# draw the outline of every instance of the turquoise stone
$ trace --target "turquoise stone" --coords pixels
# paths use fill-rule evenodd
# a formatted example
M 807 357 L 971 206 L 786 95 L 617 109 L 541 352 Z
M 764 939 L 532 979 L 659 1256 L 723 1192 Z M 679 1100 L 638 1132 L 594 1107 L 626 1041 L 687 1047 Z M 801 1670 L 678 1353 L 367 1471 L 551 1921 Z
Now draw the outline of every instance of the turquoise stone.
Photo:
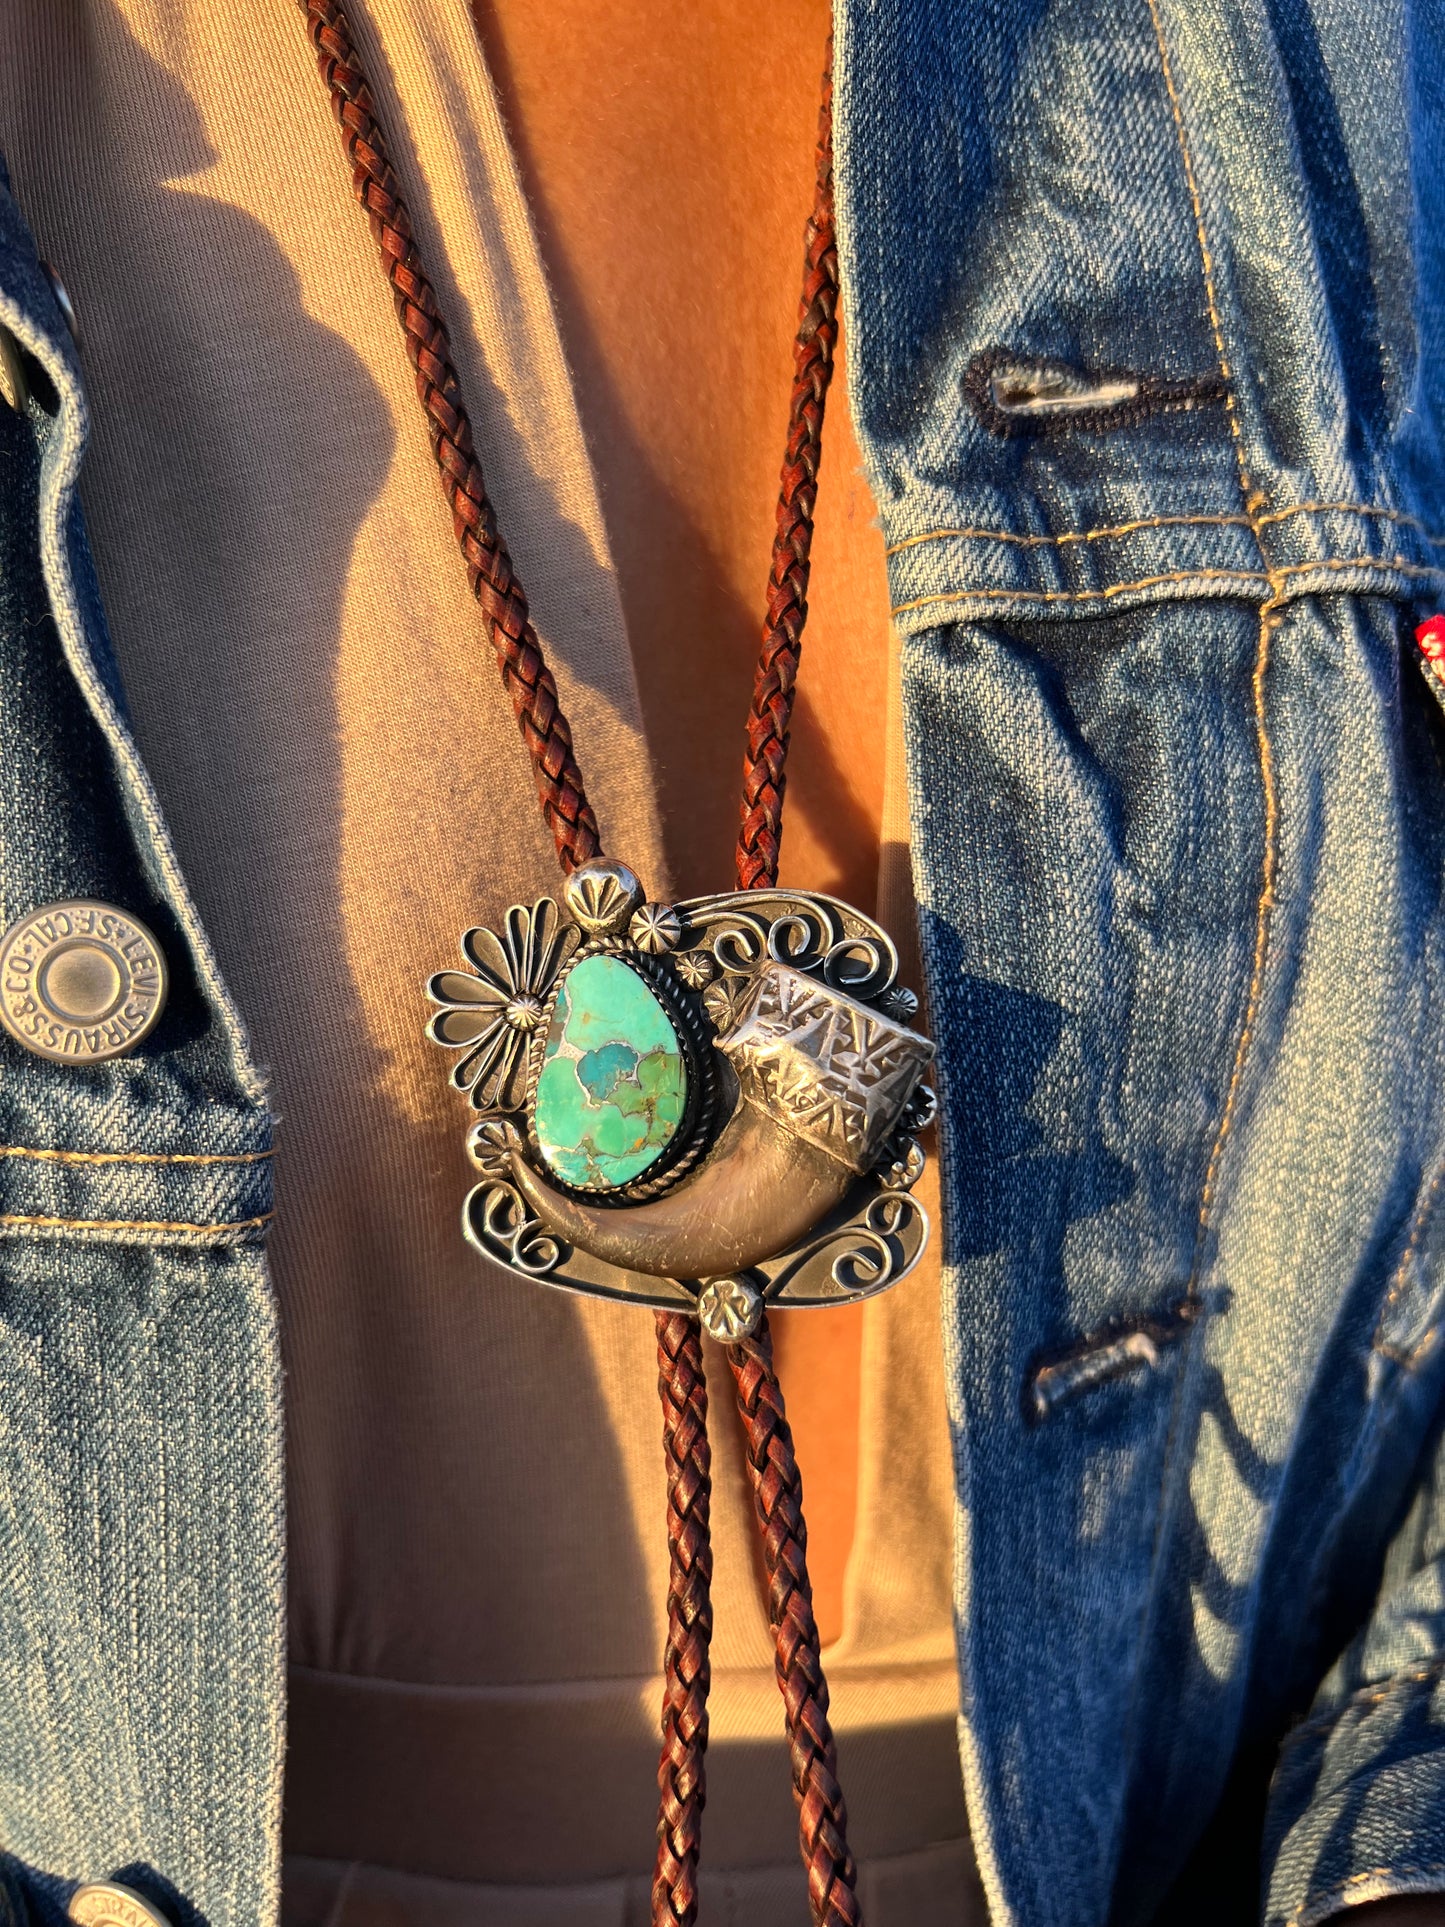
M 612 1190 L 635 1180 L 663 1154 L 681 1124 L 687 1097 L 687 1070 L 677 1033 L 663 1004 L 636 970 L 619 957 L 597 952 L 576 963 L 564 978 L 544 1042 L 542 1067 L 533 1104 L 532 1128 L 544 1162 L 565 1183 L 584 1190 Z

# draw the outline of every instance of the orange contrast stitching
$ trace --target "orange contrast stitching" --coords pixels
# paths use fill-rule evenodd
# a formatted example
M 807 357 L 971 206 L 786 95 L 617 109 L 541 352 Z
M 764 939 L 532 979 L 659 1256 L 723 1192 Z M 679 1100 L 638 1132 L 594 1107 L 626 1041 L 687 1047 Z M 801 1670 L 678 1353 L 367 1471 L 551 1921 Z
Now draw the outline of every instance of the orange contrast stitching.
M 1252 518 L 1246 515 L 1211 514 L 1203 515 L 1160 515 L 1087 531 L 1067 531 L 1058 535 L 1028 535 L 971 527 L 941 528 L 910 536 L 886 549 L 888 558 L 917 546 L 950 539 L 986 540 L 1025 548 L 1061 547 L 1121 537 L 1131 533 L 1169 527 L 1261 527 L 1279 523 L 1304 514 L 1339 513 L 1384 520 L 1396 525 L 1412 528 L 1429 544 L 1445 547 L 1445 535 L 1432 534 L 1418 519 L 1398 511 L 1350 503 L 1310 501 Z
M 1445 546 L 1445 535 L 1431 533 L 1418 518 L 1388 508 L 1341 502 L 1309 501 L 1262 515 L 1258 518 L 1257 525 L 1261 527 L 1281 522 L 1296 516 L 1309 513 L 1337 513 L 1384 520 L 1396 525 L 1412 528 L 1425 540 L 1434 546 Z
M 1445 1180 L 1445 1158 L 1437 1166 L 1430 1185 L 1417 1204 L 1409 1235 L 1382 1309 L 1371 1349 L 1390 1351 L 1393 1356 L 1400 1357 L 1399 1349 L 1389 1346 L 1383 1336 L 1386 1324 L 1405 1288 L 1410 1266 L 1417 1253 Z
M 1386 558 L 1363 556 L 1351 558 L 1327 558 L 1314 562 L 1287 566 L 1268 573 L 1217 569 L 1182 570 L 1121 583 L 1099 590 L 1069 591 L 1035 591 L 1024 589 L 983 587 L 933 593 L 896 605 L 891 612 L 894 617 L 928 606 L 984 599 L 1004 599 L 1035 603 L 1076 603 L 1106 601 L 1127 593 L 1172 583 L 1226 580 L 1257 588 L 1269 588 L 1285 579 L 1325 571 L 1333 572 L 1358 569 L 1385 571 L 1416 578 L 1445 580 L 1445 567 L 1413 564 L 1401 557 Z
M 1157 0 L 1147 0 L 1194 216 L 1208 310 L 1221 375 L 1225 384 L 1225 405 L 1233 439 L 1246 511 L 1253 519 L 1262 503 L 1252 488 L 1234 394 L 1232 373 L 1228 359 L 1216 295 L 1214 264 L 1207 237 L 1200 193 Z
M 1406 1870 L 1390 1866 L 1361 1871 L 1302 1901 L 1289 1917 L 1285 1927 L 1311 1927 L 1311 1923 L 1329 1921 L 1338 1911 L 1338 1903 L 1348 1895 L 1385 1880 L 1397 1883 L 1403 1880 L 1438 1880 L 1445 1872 L 1445 1863 L 1434 1863 Z M 1420 1892 L 1438 1893 L 1438 1888 L 1423 1889 L 1394 1884 L 1370 1898 L 1384 1899 Z
M 30 1160 L 79 1164 L 206 1165 L 246 1165 L 271 1159 L 275 1155 L 272 1150 L 230 1154 L 149 1153 L 120 1151 L 106 1152 L 51 1149 L 11 1146 L 0 1146 L 0 1158 L 21 1158 Z
M 1438 1318 L 1410 1350 L 1377 1337 L 1372 1348 L 1385 1357 L 1389 1358 L 1407 1371 L 1415 1371 L 1435 1350 L 1439 1340 L 1441 1327 Z
M 0 1214 L 0 1227 L 63 1228 L 81 1231 L 127 1231 L 184 1234 L 206 1236 L 257 1228 L 271 1221 L 276 1213 L 268 1212 L 259 1216 L 243 1220 L 204 1224 L 172 1221 L 116 1220 L 90 1220 L 26 1214 Z
M 1125 593 L 1177 582 L 1226 580 L 1254 587 L 1268 586 L 1269 577 L 1262 572 L 1211 570 L 1183 570 L 1113 585 L 1102 590 L 1068 591 L 1037 591 L 1009 588 L 972 588 L 926 595 L 895 606 L 890 613 L 896 616 L 930 605 L 981 599 L 1007 599 L 1044 603 L 1104 601 Z
M 1392 1675 L 1386 1680 L 1356 1689 L 1338 1707 L 1308 1716 L 1284 1735 L 1280 1748 L 1282 1752 L 1317 1733 L 1337 1728 L 1354 1709 L 1366 1709 L 1382 1704 L 1398 1694 L 1434 1682 L 1445 1668 L 1445 1654 Z
M 1219 1126 L 1206 1169 L 1189 1282 L 1185 1294 L 1191 1300 L 1196 1292 L 1224 1144 L 1234 1124 L 1245 1065 L 1255 1034 L 1262 995 L 1276 887 L 1278 854 L 1278 798 L 1276 772 L 1265 706 L 1265 681 L 1270 659 L 1270 641 L 1278 620 L 1278 598 L 1261 605 L 1258 649 L 1251 684 L 1265 813 L 1261 887 L 1257 904 L 1254 955 L 1244 1017 Z
M 1271 572 L 1263 580 L 1269 594 L 1259 607 L 1259 634 L 1251 688 L 1264 808 L 1264 842 L 1255 924 L 1254 956 L 1244 1015 L 1221 1117 L 1206 1168 L 1185 1302 L 1195 1298 L 1224 1146 L 1234 1123 L 1245 1067 L 1255 1034 L 1263 988 L 1275 895 L 1278 849 L 1278 800 L 1275 768 L 1265 703 L 1265 683 L 1276 611 L 1280 605 L 1283 573 Z M 1158 1 L 1147 0 L 1194 219 L 1208 313 L 1225 392 L 1225 404 L 1235 451 L 1243 504 L 1257 548 L 1267 563 L 1257 518 L 1265 500 L 1252 486 L 1217 297 L 1214 262 L 1207 235 L 1201 194 Z M 1166 1448 L 1166 1467 L 1172 1463 L 1177 1403 Z
M 1114 526 L 1084 531 L 1071 531 L 1056 535 L 1026 535 L 975 528 L 942 528 L 906 538 L 888 548 L 885 553 L 890 557 L 914 546 L 945 539 L 966 538 L 989 540 L 1029 548 L 1041 546 L 1060 547 L 1118 537 L 1137 531 L 1176 526 L 1251 526 L 1247 515 L 1165 515 L 1143 518 Z

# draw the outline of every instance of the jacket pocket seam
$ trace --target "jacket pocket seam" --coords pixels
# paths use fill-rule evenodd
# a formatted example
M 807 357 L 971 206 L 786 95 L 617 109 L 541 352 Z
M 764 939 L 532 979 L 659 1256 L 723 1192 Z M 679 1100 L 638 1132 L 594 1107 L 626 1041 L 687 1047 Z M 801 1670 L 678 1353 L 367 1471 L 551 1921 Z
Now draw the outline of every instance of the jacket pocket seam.
M 973 527 L 942 527 L 906 537 L 888 547 L 885 554 L 890 558 L 911 548 L 950 539 L 990 541 L 1027 548 L 1067 546 L 1123 537 L 1130 534 L 1174 527 L 1252 527 L 1249 516 L 1242 514 L 1214 514 L 1146 516 L 1116 525 L 1086 530 L 1068 530 L 1055 534 L 1024 534 Z M 1445 535 L 1430 532 L 1419 519 L 1398 510 L 1362 504 L 1311 500 L 1258 516 L 1257 526 L 1272 526 L 1306 514 L 1338 514 L 1377 519 L 1412 530 L 1431 546 L 1445 547 Z
M 141 1242 L 232 1243 L 246 1241 L 243 1235 L 259 1233 L 275 1216 L 274 1210 L 250 1218 L 209 1223 L 169 1220 L 87 1219 L 37 1214 L 0 1214 L 0 1233 L 61 1233 L 98 1242 Z
M 81 1165 L 123 1164 L 209 1166 L 248 1165 L 270 1160 L 276 1155 L 272 1149 L 231 1153 L 191 1153 L 126 1151 L 89 1151 L 18 1146 L 0 1146 L 0 1159 L 8 1158 Z
M 1352 557 L 1333 557 L 1286 566 L 1270 572 L 1209 568 L 1183 569 L 1112 584 L 1100 589 L 1049 591 L 1007 587 L 975 587 L 933 592 L 892 606 L 891 615 L 895 618 L 926 607 L 980 600 L 1002 600 L 1026 604 L 1066 604 L 1099 603 L 1162 586 L 1226 581 L 1238 584 L 1242 593 L 1251 590 L 1271 591 L 1291 577 L 1309 576 L 1324 571 L 1368 570 L 1445 583 L 1445 566 L 1416 564 L 1401 556 L 1361 555 Z

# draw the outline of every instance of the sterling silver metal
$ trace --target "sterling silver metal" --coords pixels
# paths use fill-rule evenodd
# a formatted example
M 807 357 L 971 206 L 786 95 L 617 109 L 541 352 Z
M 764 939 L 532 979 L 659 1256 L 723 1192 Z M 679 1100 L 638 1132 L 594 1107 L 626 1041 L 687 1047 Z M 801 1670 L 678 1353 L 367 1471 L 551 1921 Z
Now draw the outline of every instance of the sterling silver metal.
M 933 1093 L 922 1083 L 934 1046 L 910 1024 L 918 998 L 896 983 L 897 950 L 873 919 L 830 896 L 774 888 L 652 904 L 627 866 L 599 858 L 568 877 L 562 908 L 550 897 L 508 911 L 502 931 L 470 930 L 461 942 L 469 970 L 439 972 L 427 987 L 439 1009 L 427 1035 L 461 1055 L 451 1077 L 481 1114 L 468 1135 L 468 1150 L 482 1177 L 463 1206 L 464 1233 L 476 1249 L 520 1275 L 562 1289 L 697 1313 L 720 1338 L 752 1330 L 764 1305 L 821 1306 L 870 1297 L 902 1279 L 918 1260 L 928 1239 L 928 1217 L 910 1193 L 925 1165 L 915 1133 L 932 1121 Z M 658 995 L 677 1032 L 688 1072 L 689 1104 L 667 1152 L 635 1182 L 609 1191 L 572 1190 L 547 1170 L 531 1122 L 548 1026 L 561 983 L 583 957 L 603 950 L 625 959 Z

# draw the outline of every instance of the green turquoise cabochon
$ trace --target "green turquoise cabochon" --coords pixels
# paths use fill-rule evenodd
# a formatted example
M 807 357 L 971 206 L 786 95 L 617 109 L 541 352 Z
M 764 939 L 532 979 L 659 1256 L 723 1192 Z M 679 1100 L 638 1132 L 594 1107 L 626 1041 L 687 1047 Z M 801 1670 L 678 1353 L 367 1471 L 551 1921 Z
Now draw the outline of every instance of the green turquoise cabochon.
M 687 1069 L 677 1032 L 662 1002 L 636 970 L 618 956 L 596 952 L 577 961 L 563 980 L 544 1042 L 543 1060 L 532 1109 L 532 1129 L 544 1163 L 567 1185 L 586 1190 L 613 1190 L 634 1181 L 663 1155 L 682 1121 L 687 1100 Z

